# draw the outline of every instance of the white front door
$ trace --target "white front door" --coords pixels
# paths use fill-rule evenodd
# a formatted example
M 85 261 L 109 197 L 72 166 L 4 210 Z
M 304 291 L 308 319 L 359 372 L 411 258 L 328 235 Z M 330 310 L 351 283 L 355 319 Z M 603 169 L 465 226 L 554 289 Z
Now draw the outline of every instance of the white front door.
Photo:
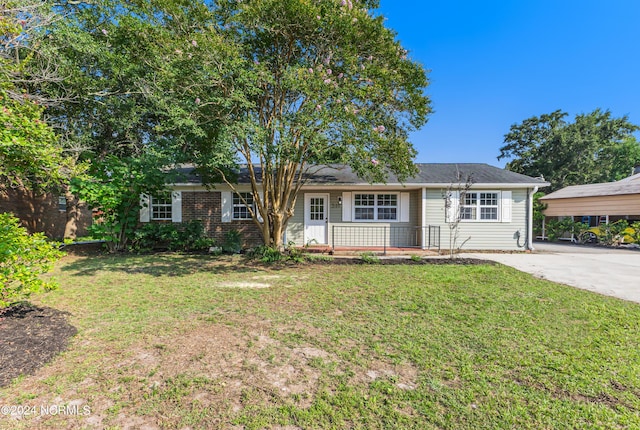
M 305 194 L 304 223 L 304 238 L 305 244 L 328 244 L 328 210 L 329 194 Z

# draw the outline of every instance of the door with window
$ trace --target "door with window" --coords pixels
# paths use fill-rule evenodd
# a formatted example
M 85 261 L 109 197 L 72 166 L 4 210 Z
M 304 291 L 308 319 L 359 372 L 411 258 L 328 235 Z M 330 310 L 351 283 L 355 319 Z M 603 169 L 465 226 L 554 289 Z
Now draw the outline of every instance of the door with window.
M 305 244 L 328 244 L 328 210 L 329 194 L 305 194 L 305 205 L 304 240 Z

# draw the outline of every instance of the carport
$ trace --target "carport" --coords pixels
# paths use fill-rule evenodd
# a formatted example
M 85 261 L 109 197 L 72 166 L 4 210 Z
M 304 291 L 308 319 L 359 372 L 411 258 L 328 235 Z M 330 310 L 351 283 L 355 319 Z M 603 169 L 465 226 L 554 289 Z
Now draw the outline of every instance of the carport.
M 547 206 L 544 212 L 545 217 L 573 217 L 575 221 L 587 222 L 592 227 L 604 223 L 614 222 L 621 219 L 625 219 L 631 222 L 640 220 L 640 167 L 637 167 L 634 175 L 616 182 L 571 186 L 556 191 L 540 198 L 541 202 Z M 543 238 L 545 233 L 543 224 Z

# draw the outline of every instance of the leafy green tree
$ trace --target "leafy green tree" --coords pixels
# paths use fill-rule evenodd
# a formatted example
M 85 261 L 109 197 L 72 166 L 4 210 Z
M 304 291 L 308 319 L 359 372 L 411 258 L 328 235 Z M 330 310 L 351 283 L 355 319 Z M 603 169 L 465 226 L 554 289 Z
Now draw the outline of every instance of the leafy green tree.
M 0 217 L 0 308 L 9 306 L 13 303 L 28 298 L 30 294 L 55 288 L 56 284 L 50 280 L 43 280 L 38 276 L 51 270 L 54 262 L 62 256 L 55 243 L 48 242 L 45 236 L 40 233 L 29 235 L 25 229 L 19 225 L 19 220 L 7 213 L 2 213 Z
M 4 2 L 0 7 L 0 125 L 0 184 L 30 188 L 39 187 L 43 188 L 59 184 L 64 176 L 64 171 L 69 165 L 63 154 L 56 135 L 53 130 L 44 120 L 43 98 L 32 89 L 32 83 L 46 79 L 46 72 L 42 70 L 36 74 L 37 53 L 30 38 L 30 32 L 36 21 L 41 25 L 44 19 L 40 13 L 43 3 L 28 0 L 23 2 L 13 1 Z
M 536 177 L 542 176 L 551 183 L 551 191 L 556 190 L 564 186 L 612 181 L 627 177 L 635 165 L 640 164 L 640 146 L 632 134 L 640 128 L 629 122 L 627 115 L 616 119 L 609 111 L 597 109 L 590 113 L 577 115 L 572 123 L 566 121 L 567 113 L 558 110 L 549 114 L 529 118 L 519 124 L 512 125 L 504 140 L 505 145 L 500 150 L 499 160 L 505 158 L 510 160 L 505 167 L 509 170 Z
M 232 153 L 219 148 L 219 122 L 225 119 L 227 110 L 240 104 L 228 87 L 234 85 L 234 71 L 241 63 L 233 44 L 226 43 L 218 28 L 211 7 L 203 2 L 186 2 L 179 0 L 163 0 L 126 2 L 117 0 L 97 0 L 90 3 L 66 2 L 57 8 L 64 17 L 49 29 L 43 43 L 49 51 L 56 52 L 67 77 L 67 88 L 49 86 L 52 97 L 63 97 L 66 91 L 79 96 L 67 100 L 52 111 L 53 118 L 72 147 L 83 157 L 98 161 L 107 156 L 134 157 L 145 154 L 150 147 L 176 159 L 190 161 L 185 149 L 199 140 L 216 141 L 215 159 L 230 164 Z M 206 104 L 201 94 L 208 94 Z
M 57 54 L 59 61 L 58 67 L 66 77 L 66 85 L 43 85 L 39 89 L 49 97 L 62 101 L 50 109 L 50 118 L 62 135 L 66 150 L 80 160 L 91 165 L 88 176 L 74 180 L 72 189 L 103 215 L 93 227 L 93 235 L 106 239 L 112 251 L 126 248 L 137 222 L 139 199 L 138 192 L 150 192 L 164 184 L 160 177 L 179 161 L 193 161 L 186 147 L 199 139 L 214 139 L 217 128 L 215 117 L 224 116 L 224 111 L 212 103 L 200 105 L 195 93 L 219 94 L 219 101 L 226 106 L 235 103 L 225 92 L 223 75 L 229 74 L 237 55 L 229 50 L 212 24 L 213 14 L 204 3 L 175 0 L 126 2 L 107 0 L 97 0 L 91 3 L 63 2 L 53 8 L 62 17 L 48 28 L 41 40 L 42 52 Z M 213 158 L 230 165 L 234 157 L 230 150 L 225 151 L 218 147 Z M 198 50 L 198 43 L 208 48 Z
M 20 185 L 27 188 L 52 186 L 60 183 L 64 177 L 63 170 L 67 164 L 62 154 L 62 149 L 53 130 L 42 118 L 43 108 L 28 100 L 20 101 L 14 100 L 7 96 L 7 92 L 0 89 L 0 124 L 4 124 L 0 129 L 0 183 L 12 185 Z
M 166 172 L 158 168 L 159 161 L 150 157 L 138 158 L 120 158 L 113 156 L 108 156 L 99 163 L 93 164 L 88 176 L 74 178 L 71 183 L 71 190 L 76 194 L 96 212 L 96 217 L 93 224 L 88 229 L 95 238 L 105 240 L 110 252 L 124 251 L 133 237 L 139 220 L 140 204 L 140 196 L 145 193 L 156 194 L 165 189 L 165 182 L 168 178 Z
M 423 67 L 411 60 L 390 29 L 384 28 L 384 18 L 375 14 L 378 1 L 290 0 L 190 2 L 175 0 L 136 1 L 98 0 L 89 4 L 71 2 L 63 7 L 69 18 L 51 31 L 51 44 L 60 52 L 74 74 L 72 80 L 81 88 L 90 88 L 81 104 L 70 104 L 57 115 L 79 147 L 88 147 L 95 162 L 109 154 L 134 157 L 152 148 L 178 161 L 194 161 L 210 181 L 223 179 L 234 186 L 233 167 L 240 163 L 248 163 L 257 210 L 250 209 L 267 245 L 281 246 L 282 234 L 293 212 L 297 194 L 312 164 L 347 163 L 364 179 L 381 182 L 392 172 L 402 179 L 416 171 L 412 161 L 416 152 L 407 139 L 408 133 L 424 124 L 430 111 L 429 99 L 423 94 L 428 82 Z M 253 169 L 253 162 L 260 163 L 260 169 Z
M 243 102 L 230 111 L 219 139 L 229 143 L 248 167 L 256 210 L 249 209 L 261 229 L 265 245 L 281 247 L 283 231 L 293 214 L 298 193 L 315 164 L 346 163 L 361 177 L 370 181 L 384 181 L 390 172 L 402 179 L 416 172 L 412 161 L 417 153 L 407 138 L 409 132 L 423 125 L 430 111 L 430 103 L 424 92 L 428 81 L 423 67 L 410 59 L 407 52 L 395 38 L 395 33 L 384 26 L 384 17 L 375 13 L 378 1 L 294 0 L 230 1 L 218 3 L 215 9 L 221 31 L 228 43 L 236 45 L 244 64 L 237 78 L 244 88 L 234 96 Z M 233 180 L 220 167 L 207 161 L 219 146 L 200 140 L 194 151 L 203 170 L 216 171 L 233 187 Z M 209 95 L 205 93 L 199 96 L 202 105 L 210 104 Z

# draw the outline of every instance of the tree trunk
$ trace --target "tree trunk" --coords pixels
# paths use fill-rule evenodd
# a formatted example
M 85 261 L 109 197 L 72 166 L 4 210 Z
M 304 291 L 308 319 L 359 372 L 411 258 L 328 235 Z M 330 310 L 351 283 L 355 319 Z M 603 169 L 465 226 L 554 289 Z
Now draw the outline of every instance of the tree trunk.
M 76 239 L 77 235 L 77 229 L 79 214 L 80 214 L 79 207 L 79 201 L 69 190 L 66 186 L 65 192 L 65 196 L 67 204 L 66 209 L 66 222 L 64 232 L 64 238 Z
M 283 234 L 283 229 L 282 216 L 276 216 L 274 220 L 271 231 L 272 235 L 271 239 L 273 244 L 273 247 L 283 251 L 284 246 L 282 238 Z

